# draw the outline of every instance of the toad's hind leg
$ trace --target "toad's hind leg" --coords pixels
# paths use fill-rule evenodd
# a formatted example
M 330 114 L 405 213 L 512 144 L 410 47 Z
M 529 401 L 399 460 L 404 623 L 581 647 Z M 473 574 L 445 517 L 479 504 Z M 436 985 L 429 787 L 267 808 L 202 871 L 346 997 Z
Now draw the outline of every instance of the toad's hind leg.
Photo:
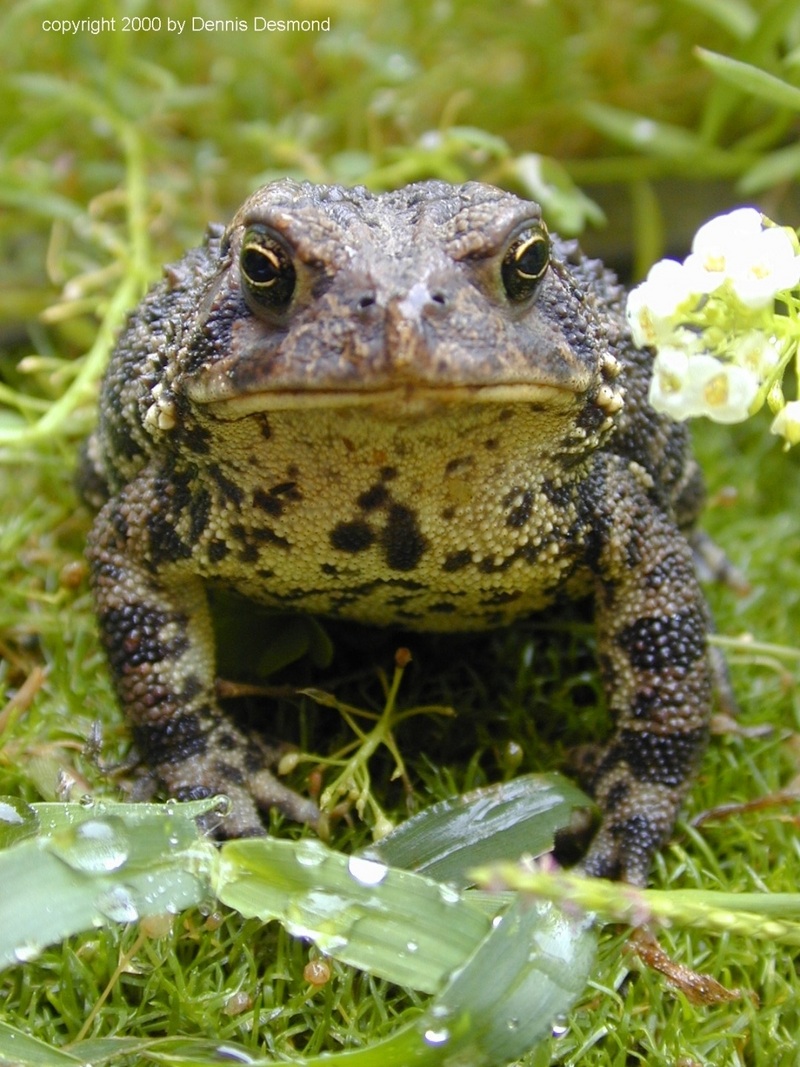
M 215 657 L 214 640 L 204 584 L 176 560 L 162 561 L 156 569 L 141 545 L 141 522 L 125 522 L 126 502 L 112 499 L 101 511 L 90 538 L 88 552 L 98 624 L 121 705 L 131 723 L 138 752 L 169 793 L 177 799 L 195 799 L 220 793 L 229 797 L 232 808 L 221 824 L 220 836 L 235 837 L 265 833 L 259 812 L 275 806 L 294 820 L 316 824 L 319 814 L 315 804 L 285 787 L 267 770 L 267 748 L 238 728 L 219 706 L 215 692 Z

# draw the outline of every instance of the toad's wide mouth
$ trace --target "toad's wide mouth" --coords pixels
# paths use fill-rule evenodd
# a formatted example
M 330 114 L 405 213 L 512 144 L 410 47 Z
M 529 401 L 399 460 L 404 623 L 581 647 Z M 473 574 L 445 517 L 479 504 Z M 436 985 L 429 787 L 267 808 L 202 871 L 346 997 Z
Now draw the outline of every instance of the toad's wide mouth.
M 572 388 L 543 383 L 507 382 L 495 384 L 438 386 L 399 384 L 376 388 L 312 388 L 245 392 L 238 395 L 226 395 L 224 390 L 209 389 L 197 383 L 190 385 L 187 392 L 193 402 L 204 406 L 215 417 L 234 420 L 256 413 L 313 410 L 371 409 L 385 417 L 410 417 L 428 414 L 435 410 L 449 407 L 491 404 L 497 406 L 526 405 L 556 410 L 570 408 L 575 402 L 579 392 Z

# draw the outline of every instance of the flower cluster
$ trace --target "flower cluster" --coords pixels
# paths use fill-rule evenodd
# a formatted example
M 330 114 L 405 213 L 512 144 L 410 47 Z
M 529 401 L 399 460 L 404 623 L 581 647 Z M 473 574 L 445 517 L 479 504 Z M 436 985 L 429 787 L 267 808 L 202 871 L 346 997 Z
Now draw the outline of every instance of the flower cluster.
M 635 343 L 656 348 L 650 396 L 652 406 L 678 420 L 702 414 L 719 422 L 739 422 L 768 402 L 775 415 L 771 431 L 784 437 L 788 445 L 800 443 L 800 400 L 786 402 L 781 386 L 784 371 L 793 357 L 797 358 L 800 330 L 800 247 L 795 231 L 774 224 L 753 208 L 742 208 L 710 220 L 696 233 L 690 254 L 683 263 L 666 259 L 654 264 L 645 281 L 628 295 L 627 315 Z

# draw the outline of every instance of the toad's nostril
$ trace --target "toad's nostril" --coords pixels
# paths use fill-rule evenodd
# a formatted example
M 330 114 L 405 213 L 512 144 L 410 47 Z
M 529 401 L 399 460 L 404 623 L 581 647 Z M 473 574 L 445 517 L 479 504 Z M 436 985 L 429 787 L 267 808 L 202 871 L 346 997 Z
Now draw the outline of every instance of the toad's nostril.
M 436 291 L 431 294 L 431 301 L 440 305 L 444 306 L 448 302 L 443 292 Z
M 375 305 L 376 301 L 374 295 L 371 294 L 362 296 L 358 301 L 357 306 L 359 310 L 365 310 Z

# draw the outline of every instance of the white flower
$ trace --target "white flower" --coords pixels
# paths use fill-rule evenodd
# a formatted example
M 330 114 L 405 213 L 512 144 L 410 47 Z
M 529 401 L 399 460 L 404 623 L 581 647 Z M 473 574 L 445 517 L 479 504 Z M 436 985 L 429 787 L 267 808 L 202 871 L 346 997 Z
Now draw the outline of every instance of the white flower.
M 687 405 L 687 388 L 689 368 L 689 357 L 684 350 L 673 347 L 662 347 L 658 352 L 654 361 L 653 372 L 649 393 L 649 401 L 654 410 L 667 414 L 677 421 L 682 421 L 692 414 Z
M 755 309 L 771 306 L 778 292 L 794 289 L 800 279 L 800 257 L 797 256 L 794 243 L 785 229 L 780 227 L 771 227 L 762 231 L 749 247 L 741 249 L 739 257 L 731 260 L 730 271 L 731 285 L 739 300 L 748 307 Z
M 717 422 L 730 423 L 744 420 L 758 392 L 759 378 L 750 369 L 720 360 L 709 354 L 688 355 L 680 349 L 668 348 L 659 351 L 655 361 L 649 396 L 651 407 L 679 421 L 695 416 L 704 415 Z
M 649 271 L 645 281 L 631 291 L 628 297 L 626 311 L 634 342 L 638 347 L 653 346 L 666 341 L 672 334 L 676 326 L 675 317 L 678 311 L 694 294 L 690 281 L 681 264 L 674 260 L 667 259 L 656 262 Z
M 756 239 L 762 230 L 762 219 L 759 212 L 752 208 L 742 208 L 710 220 L 697 231 L 693 240 L 691 253 L 685 260 L 685 268 L 692 275 L 699 292 L 711 293 L 729 278 L 731 262 L 740 254 L 740 250 Z
M 744 207 L 712 218 L 697 230 L 692 243 L 692 253 L 698 256 L 704 267 L 710 271 L 724 270 L 726 258 L 732 254 L 736 255 L 742 243 L 754 239 L 763 229 L 763 219 L 761 214 L 756 208 Z
M 710 220 L 698 230 L 692 244 L 692 251 L 683 265 L 693 279 L 698 292 L 713 292 L 727 281 L 740 301 L 747 307 L 755 309 L 768 307 L 779 292 L 794 288 L 800 279 L 800 259 L 797 255 L 795 242 L 786 228 L 770 226 L 764 227 L 762 215 L 755 208 L 742 208 Z
M 790 445 L 800 444 L 800 401 L 789 401 L 776 415 L 771 426 L 771 433 L 783 436 Z
M 696 355 L 690 359 L 688 377 L 688 392 L 691 414 L 704 415 L 719 423 L 732 423 L 742 421 L 748 417 L 750 408 L 757 395 L 760 383 L 759 378 L 750 370 L 732 363 L 723 362 L 712 355 Z
M 774 343 L 761 330 L 749 330 L 734 338 L 725 353 L 735 365 L 750 369 L 762 382 L 767 376 L 778 364 L 780 360 L 780 355 Z

